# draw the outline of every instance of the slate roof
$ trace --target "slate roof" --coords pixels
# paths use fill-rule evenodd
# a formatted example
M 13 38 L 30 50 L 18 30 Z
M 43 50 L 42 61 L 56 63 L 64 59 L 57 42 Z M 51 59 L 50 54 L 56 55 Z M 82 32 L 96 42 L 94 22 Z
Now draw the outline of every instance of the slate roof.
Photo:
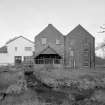
M 30 42 L 34 44 L 35 43 L 25 37 L 21 36 L 17 36 L 19 37 L 16 37 L 12 39 L 5 43 L 7 44 L 12 43 L 10 42 L 17 40 L 15 39 L 21 38 L 21 37 Z
M 45 34 L 52 35 L 59 35 L 63 36 L 63 34 L 55 28 L 52 24 L 48 24 L 48 26 L 43 29 L 37 36 L 34 37 L 36 37 L 40 35 L 47 35 Z
M 67 34 L 68 35 L 66 36 L 71 35 L 72 32 L 75 36 L 75 33 L 79 32 L 83 32 L 88 34 L 85 34 L 93 38 L 95 37 L 91 35 L 84 27 L 79 24 L 80 25 L 78 25 L 71 31 Z M 84 33 L 83 35 L 85 35 Z
M 7 48 L 7 46 L 4 46 L 0 48 L 0 53 L 8 53 Z

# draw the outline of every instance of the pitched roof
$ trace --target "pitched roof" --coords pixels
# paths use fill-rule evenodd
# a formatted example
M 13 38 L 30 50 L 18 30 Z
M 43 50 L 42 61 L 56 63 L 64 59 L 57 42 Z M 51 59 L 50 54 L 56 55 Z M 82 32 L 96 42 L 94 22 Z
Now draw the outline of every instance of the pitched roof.
M 52 24 L 48 24 L 48 26 L 43 29 L 39 34 L 34 37 L 36 37 L 40 35 L 44 35 L 42 34 L 47 35 L 45 34 L 50 33 L 50 35 L 52 31 L 54 35 L 56 35 L 56 34 L 59 35 L 63 36 L 63 34 L 55 28 Z M 54 34 L 54 33 L 55 33 L 55 34 Z
M 79 24 L 79 25 L 76 26 L 72 31 L 67 34 L 67 36 L 72 34 L 70 33 L 81 32 L 79 31 L 83 32 L 88 33 L 87 35 L 93 37 L 93 38 L 95 37 L 91 35 L 84 27 Z M 85 35 L 85 34 L 84 33 L 84 35 Z
M 25 37 L 21 36 L 17 36 L 19 37 L 14 37 L 14 38 L 9 40 L 9 41 L 6 42 L 6 44 L 8 44 L 14 41 L 19 38 L 21 38 L 21 37 L 30 42 L 34 44 L 35 43 Z
M 54 53 L 58 54 L 57 53 L 54 49 L 49 46 L 48 46 L 41 52 L 39 53 L 44 54 L 52 54 L 50 53 L 56 54 Z
M 7 46 L 4 46 L 0 48 L 0 53 L 7 53 L 8 51 L 7 50 Z
M 49 46 L 46 47 L 46 48 L 41 51 L 36 55 L 34 56 L 38 56 L 40 54 L 60 54 L 58 53 L 54 50 L 54 49 Z

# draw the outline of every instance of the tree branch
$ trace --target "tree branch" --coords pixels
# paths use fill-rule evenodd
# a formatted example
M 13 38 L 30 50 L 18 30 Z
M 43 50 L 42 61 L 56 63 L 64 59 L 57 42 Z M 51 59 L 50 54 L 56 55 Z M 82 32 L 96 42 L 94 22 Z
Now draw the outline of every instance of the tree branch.
M 101 29 L 105 29 L 105 27 L 100 26 Z
M 105 33 L 105 31 L 99 31 L 101 32 L 97 32 L 100 33 Z

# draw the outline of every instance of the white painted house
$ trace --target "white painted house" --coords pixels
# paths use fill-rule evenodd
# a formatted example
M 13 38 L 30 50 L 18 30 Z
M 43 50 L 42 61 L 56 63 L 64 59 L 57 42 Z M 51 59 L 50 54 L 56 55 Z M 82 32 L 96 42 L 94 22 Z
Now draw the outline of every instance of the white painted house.
M 33 42 L 26 38 L 22 36 L 18 36 L 20 37 L 16 37 L 8 41 L 5 45 L 6 46 L 1 47 L 0 50 L 0 65 L 4 65 L 11 64 L 20 63 L 25 60 L 29 59 L 33 54 L 34 50 L 34 42 Z

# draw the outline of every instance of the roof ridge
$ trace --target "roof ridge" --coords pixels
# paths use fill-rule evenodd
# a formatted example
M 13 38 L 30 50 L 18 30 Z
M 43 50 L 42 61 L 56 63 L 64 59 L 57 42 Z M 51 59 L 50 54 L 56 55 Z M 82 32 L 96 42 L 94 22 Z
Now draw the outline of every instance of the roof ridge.
M 94 36 L 90 33 L 80 24 L 79 24 L 69 32 L 66 36 L 70 35 L 71 33 L 80 27 L 82 29 L 86 32 L 92 37 L 94 38 Z
M 37 56 L 49 48 L 55 52 L 56 54 L 60 54 L 49 45 L 47 46 L 34 56 Z
M 34 42 L 25 37 L 21 35 L 19 36 L 17 36 L 13 38 L 6 42 L 6 45 L 17 39 L 21 37 L 27 40 L 32 43 L 34 43 Z
M 48 24 L 40 33 L 35 36 L 36 37 L 48 29 L 49 29 L 53 30 L 54 28 L 54 31 L 58 32 L 59 34 L 63 36 L 63 35 L 54 25 L 50 24 Z

